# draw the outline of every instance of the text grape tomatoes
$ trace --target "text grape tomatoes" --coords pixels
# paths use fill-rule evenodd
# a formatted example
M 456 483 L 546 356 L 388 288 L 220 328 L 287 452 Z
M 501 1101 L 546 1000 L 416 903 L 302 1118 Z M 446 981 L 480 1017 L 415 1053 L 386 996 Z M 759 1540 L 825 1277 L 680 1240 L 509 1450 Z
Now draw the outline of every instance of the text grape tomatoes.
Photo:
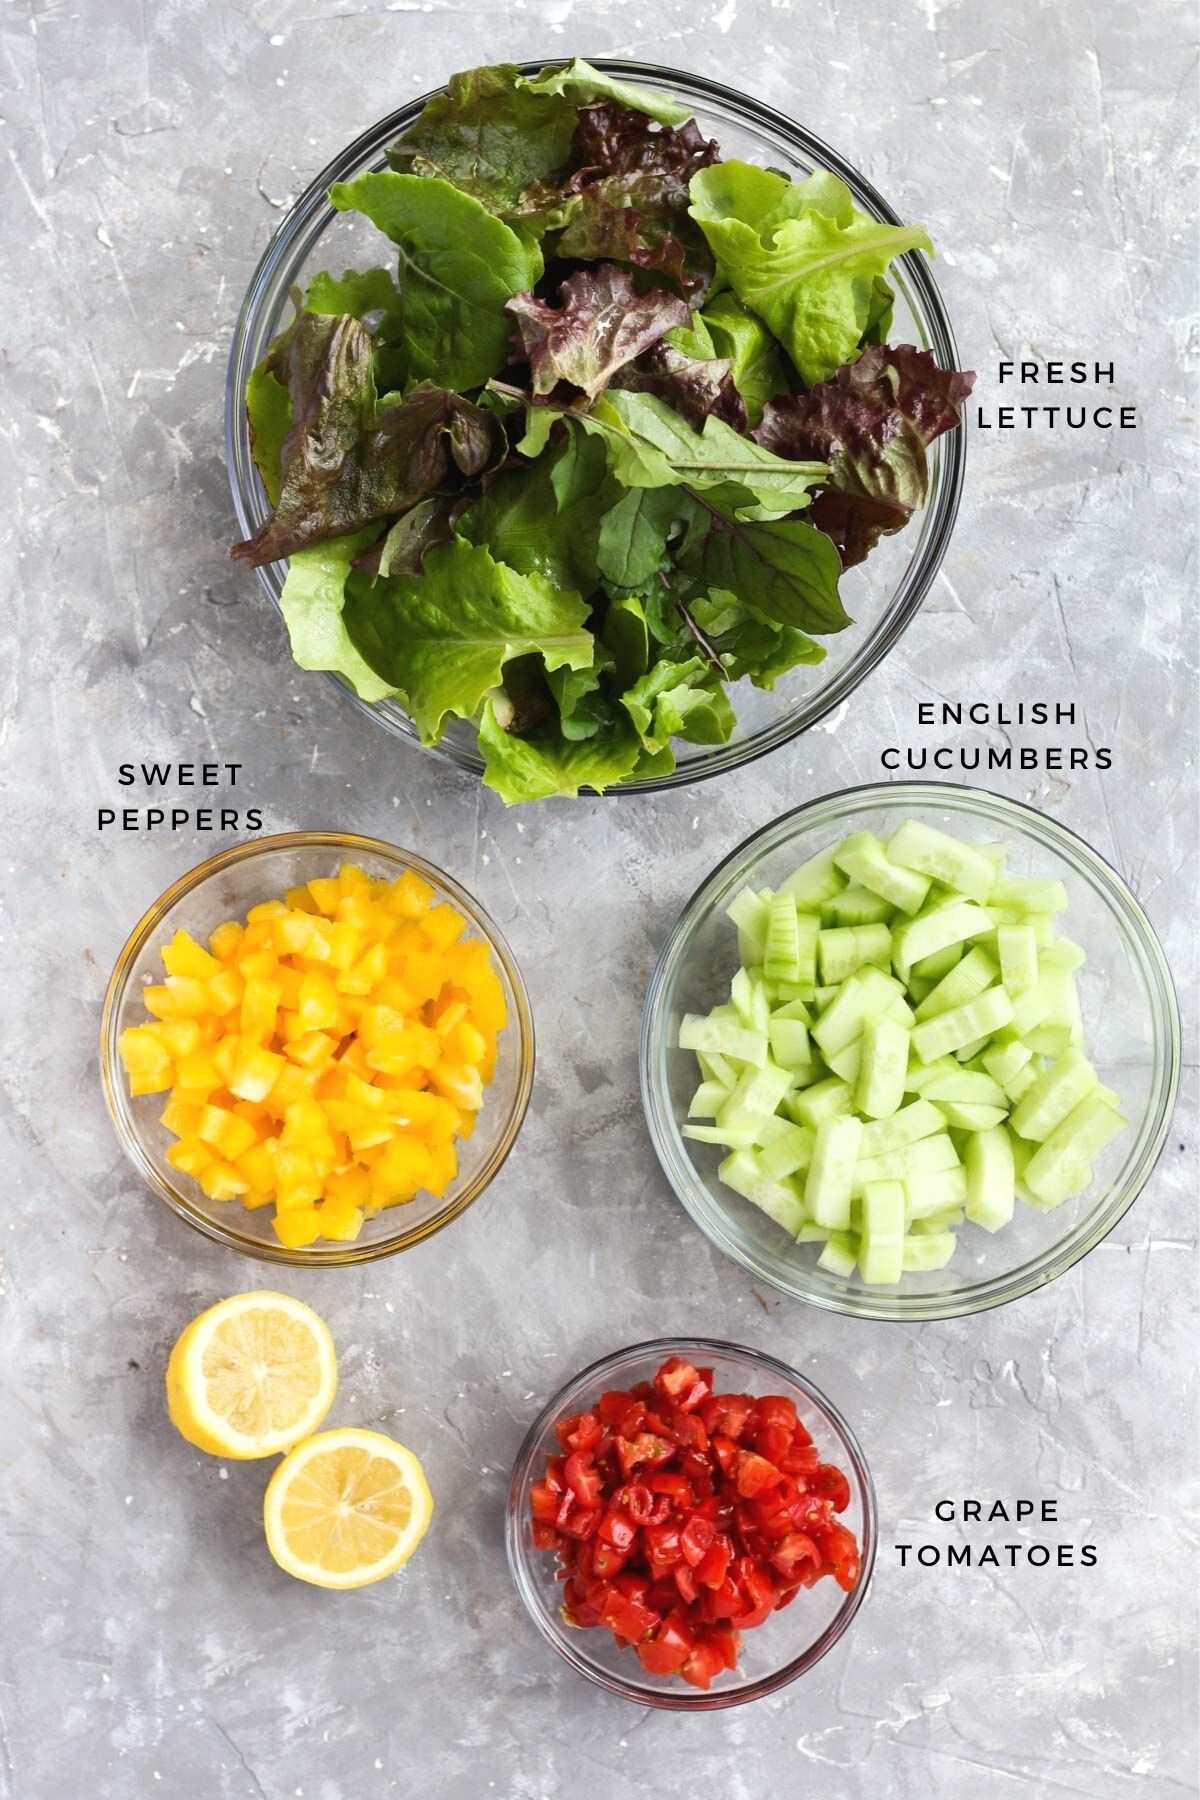
M 591 1410 L 562 1420 L 556 1430 L 562 1453 L 548 1456 L 545 1476 L 532 1485 L 530 1502 L 535 1546 L 558 1553 L 567 1622 L 582 1628 L 608 1627 L 622 1647 L 634 1648 L 648 1673 L 673 1675 L 705 1690 L 718 1673 L 736 1666 L 741 1631 L 754 1627 L 824 1576 L 849 1592 L 857 1583 L 861 1567 L 858 1540 L 836 1517 L 850 1504 L 850 1485 L 840 1469 L 823 1463 L 790 1398 L 712 1393 L 713 1372 L 672 1356 L 648 1383 L 602 1394 Z

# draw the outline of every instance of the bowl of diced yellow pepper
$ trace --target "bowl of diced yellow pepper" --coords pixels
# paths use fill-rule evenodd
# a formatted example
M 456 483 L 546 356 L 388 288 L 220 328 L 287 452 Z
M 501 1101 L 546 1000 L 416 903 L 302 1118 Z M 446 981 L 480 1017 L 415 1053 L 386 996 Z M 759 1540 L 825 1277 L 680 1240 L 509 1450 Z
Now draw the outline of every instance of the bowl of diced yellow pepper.
M 417 1243 L 462 1213 L 500 1170 L 520 1130 L 532 1086 L 535 1041 L 526 989 L 504 938 L 479 904 L 449 876 L 408 851 L 375 840 L 334 833 L 294 833 L 257 840 L 222 852 L 178 880 L 136 925 L 111 976 L 103 1011 L 101 1057 L 105 1096 L 121 1143 L 142 1176 L 183 1219 L 213 1239 L 261 1258 L 298 1265 L 369 1261 Z

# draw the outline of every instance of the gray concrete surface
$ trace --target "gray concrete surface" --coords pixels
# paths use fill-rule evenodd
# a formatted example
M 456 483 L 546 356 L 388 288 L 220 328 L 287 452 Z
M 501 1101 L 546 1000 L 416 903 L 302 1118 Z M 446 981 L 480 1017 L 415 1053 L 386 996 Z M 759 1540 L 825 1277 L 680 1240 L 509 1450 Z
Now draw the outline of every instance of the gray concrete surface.
M 640 1119 L 634 1054 L 639 1001 L 658 943 L 699 876 L 750 829 L 806 794 L 876 777 L 881 743 L 907 737 L 917 692 L 1005 698 L 1066 694 L 1116 758 L 1110 776 L 994 781 L 1075 826 L 1128 875 L 1153 915 L 1189 1004 L 1193 990 L 1195 772 L 1193 14 L 1185 4 L 836 0 L 524 0 L 513 6 L 340 0 L 11 0 L 2 13 L 4 616 L 3 1220 L 0 1793 L 15 1800 L 369 1800 L 420 1793 L 441 1800 L 690 1800 L 829 1793 L 841 1800 L 1137 1800 L 1194 1794 L 1195 1115 L 1188 1097 L 1151 1186 L 1112 1237 L 1052 1289 L 982 1319 L 916 1329 L 865 1327 L 762 1295 L 695 1232 L 659 1177 Z M 732 778 L 663 797 L 517 811 L 377 733 L 322 680 L 292 672 L 278 620 L 224 553 L 233 528 L 220 447 L 224 361 L 242 288 L 290 196 L 361 126 L 471 61 L 580 51 L 654 58 L 722 77 L 795 114 L 843 149 L 946 247 L 940 275 L 966 357 L 993 399 L 999 354 L 1103 355 L 1143 420 L 1133 434 L 974 438 L 960 528 L 922 618 L 851 705 L 805 740 Z M 285 1278 L 331 1320 L 344 1360 L 336 1420 L 382 1423 L 420 1450 L 441 1505 L 435 1532 L 402 1579 L 352 1596 L 320 1595 L 277 1574 L 260 1541 L 261 1471 L 198 1458 L 169 1429 L 160 1388 L 167 1347 L 187 1317 L 222 1294 L 276 1275 L 206 1245 L 168 1215 L 122 1162 L 98 1092 L 94 1041 L 105 977 L 132 921 L 168 881 L 214 847 L 212 838 L 99 839 L 93 822 L 127 756 L 236 757 L 272 828 L 341 824 L 411 844 L 466 878 L 502 922 L 529 974 L 542 1042 L 536 1095 L 518 1155 L 470 1216 L 423 1248 L 371 1270 Z M 550 1388 L 593 1354 L 665 1327 L 739 1337 L 810 1367 L 861 1430 L 878 1482 L 885 1532 L 875 1588 L 856 1628 L 814 1675 L 765 1704 L 700 1720 L 643 1714 L 587 1688 L 537 1640 L 506 1577 L 499 1534 L 508 1469 L 525 1424 Z M 1098 1569 L 986 1579 L 900 1572 L 889 1544 L 941 1494 L 1057 1495 L 1069 1535 L 1100 1545 Z

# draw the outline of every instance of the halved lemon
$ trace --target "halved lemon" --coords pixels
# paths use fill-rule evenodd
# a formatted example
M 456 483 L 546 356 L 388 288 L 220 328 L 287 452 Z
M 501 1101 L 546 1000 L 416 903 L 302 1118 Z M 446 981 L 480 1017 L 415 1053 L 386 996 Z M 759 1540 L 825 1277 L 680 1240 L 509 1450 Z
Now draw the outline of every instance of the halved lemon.
M 256 1291 L 232 1296 L 202 1313 L 185 1328 L 171 1353 L 166 1378 L 169 1417 L 188 1442 L 209 1453 L 240 1461 L 284 1453 L 315 1430 L 330 1409 L 337 1387 L 336 1356 L 328 1327 L 312 1309 L 280 1292 Z
M 409 1449 L 381 1433 L 346 1427 L 321 1433 L 293 1448 L 271 1477 L 264 1499 L 264 1521 L 268 1547 L 280 1567 L 297 1578 L 322 1587 L 338 1589 L 358 1588 L 398 1571 L 416 1549 L 432 1518 L 433 1502 L 420 1461 Z

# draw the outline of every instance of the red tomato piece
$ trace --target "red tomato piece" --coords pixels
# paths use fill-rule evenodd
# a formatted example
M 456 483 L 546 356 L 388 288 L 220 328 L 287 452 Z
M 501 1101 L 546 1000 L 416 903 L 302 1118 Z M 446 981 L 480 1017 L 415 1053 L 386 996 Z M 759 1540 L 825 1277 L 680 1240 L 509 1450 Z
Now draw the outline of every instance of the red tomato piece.
M 706 1691 L 710 1686 L 712 1680 L 725 1665 L 723 1651 L 706 1637 L 697 1643 L 680 1670 L 684 1680 L 696 1687 Z
M 714 1539 L 696 1569 L 696 1578 L 699 1584 L 710 1589 L 719 1589 L 724 1582 L 733 1554 L 731 1541 L 723 1534 Z
M 772 1488 L 779 1486 L 784 1478 L 778 1468 L 754 1452 L 741 1450 L 737 1459 L 737 1490 L 740 1495 L 749 1498 L 754 1498 Z
M 532 1483 L 530 1494 L 531 1511 L 535 1522 L 554 1523 L 559 1509 L 560 1496 L 545 1479 Z
M 662 1397 L 675 1404 L 679 1403 L 681 1396 L 688 1393 L 699 1381 L 698 1373 L 694 1366 L 682 1358 L 673 1356 L 660 1367 L 653 1379 L 653 1385 Z
M 647 1523 L 650 1519 L 654 1502 L 652 1491 L 646 1483 L 629 1483 L 618 1489 L 614 1501 L 627 1512 L 634 1523 L 639 1525 Z
M 542 1550 L 553 1550 L 559 1547 L 562 1540 L 553 1523 L 540 1520 L 535 1518 L 532 1524 L 532 1538 L 535 1548 Z
M 787 1397 L 775 1395 L 759 1397 L 754 1403 L 754 1415 L 756 1426 L 776 1426 L 785 1430 L 790 1437 L 795 1432 L 798 1422 L 797 1410 L 793 1401 Z
M 834 1512 L 844 1512 L 850 1504 L 851 1492 L 848 1481 L 842 1471 L 831 1465 L 819 1464 L 808 1481 L 809 1491 L 831 1501 Z
M 778 1467 L 782 1466 L 782 1460 L 789 1453 L 792 1442 L 791 1434 L 785 1427 L 775 1424 L 759 1426 L 754 1435 L 755 1450 L 769 1462 Z
M 814 1445 L 797 1445 L 793 1438 L 792 1446 L 780 1460 L 779 1465 L 787 1474 L 796 1477 L 807 1477 L 814 1473 L 819 1465 L 819 1455 Z
M 671 1471 L 662 1471 L 651 1474 L 648 1484 L 652 1492 L 666 1495 L 677 1508 L 689 1511 L 696 1505 L 696 1497 L 689 1481 L 681 1474 Z
M 741 1452 L 734 1439 L 715 1433 L 711 1436 L 711 1447 L 722 1474 L 728 1476 L 734 1471 Z
M 647 1431 L 640 1431 L 632 1440 L 620 1435 L 616 1440 L 616 1454 L 622 1473 L 626 1476 L 630 1475 L 635 1467 L 645 1464 L 656 1464 L 666 1460 L 672 1455 L 672 1446 L 662 1437 Z
M 603 1494 L 603 1479 L 590 1454 L 585 1451 L 575 1451 L 566 1459 L 565 1472 L 566 1484 L 581 1506 L 590 1507 L 597 1505 Z
M 715 1624 L 708 1627 L 705 1632 L 705 1638 L 721 1655 L 725 1668 L 731 1671 L 736 1669 L 738 1655 L 741 1645 L 739 1632 L 730 1624 Z
M 677 1611 L 664 1620 L 653 1638 L 639 1645 L 638 1653 L 646 1672 L 660 1674 L 674 1674 L 679 1672 L 694 1648 L 695 1638 L 684 1616 Z
M 696 1567 L 702 1562 L 716 1535 L 716 1528 L 712 1520 L 694 1511 L 680 1535 L 679 1542 L 682 1555 L 692 1567 Z
M 591 1544 L 586 1547 L 591 1551 L 590 1558 L 592 1571 L 598 1578 L 611 1579 L 623 1570 L 628 1560 L 627 1553 L 598 1538 Z
M 681 1558 L 680 1537 L 678 1529 L 667 1521 L 660 1524 L 650 1524 L 644 1527 L 642 1535 L 651 1571 L 656 1577 L 672 1567 Z
M 582 1540 L 590 1538 L 597 1529 L 601 1518 L 600 1506 L 592 1507 L 575 1506 L 565 1521 L 560 1517 L 558 1523 L 558 1530 L 571 1538 Z
M 624 1391 L 610 1390 L 602 1394 L 596 1409 L 603 1425 L 609 1428 L 617 1427 L 633 1402 L 630 1394 Z
M 849 1592 L 856 1586 L 861 1566 L 858 1543 L 852 1533 L 838 1523 L 830 1521 L 821 1540 L 822 1551 L 837 1583 L 843 1590 Z
M 672 1574 L 679 1596 L 689 1606 L 696 1601 L 699 1590 L 696 1572 L 688 1562 L 681 1559 L 673 1565 Z
M 819 1568 L 822 1559 L 814 1541 L 806 1533 L 792 1530 L 773 1547 L 769 1560 L 772 1567 L 790 1582 L 798 1579 L 799 1572 L 806 1562 L 814 1568 Z
M 719 1434 L 736 1441 L 745 1429 L 750 1419 L 755 1403 L 751 1397 L 746 1395 L 715 1395 L 701 1405 L 699 1412 L 702 1421 L 710 1434 Z
M 628 1515 L 615 1510 L 610 1505 L 610 1510 L 606 1512 L 599 1528 L 599 1535 L 603 1540 L 619 1550 L 626 1551 L 632 1546 L 636 1538 L 638 1528 Z

